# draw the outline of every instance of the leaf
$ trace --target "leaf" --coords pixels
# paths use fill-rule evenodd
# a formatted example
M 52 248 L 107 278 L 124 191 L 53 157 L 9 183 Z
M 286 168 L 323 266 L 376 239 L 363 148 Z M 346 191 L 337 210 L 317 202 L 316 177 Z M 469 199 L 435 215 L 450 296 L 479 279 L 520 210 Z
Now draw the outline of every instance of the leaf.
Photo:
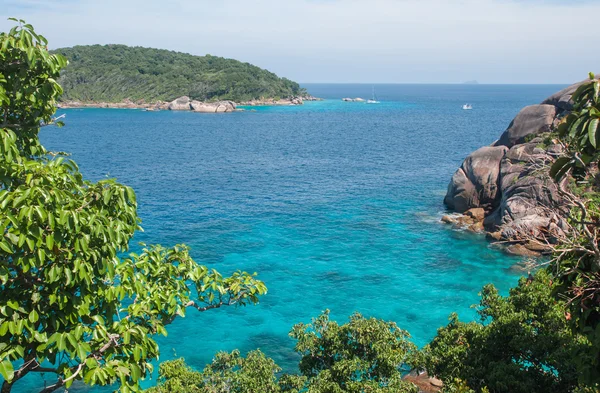
M 5 380 L 6 381 L 11 382 L 14 376 L 14 370 L 13 366 L 11 362 L 7 360 L 0 362 L 0 374 Z
M 140 378 L 142 373 L 140 368 L 137 364 L 133 363 L 130 366 L 132 380 L 135 382 L 137 382 Z
M 10 308 L 14 310 L 18 310 L 19 306 L 18 302 L 17 301 L 9 300 L 8 299 L 7 304 Z
M 564 174 L 570 167 L 570 163 L 572 163 L 572 158 L 570 157 L 559 157 L 552 166 L 550 170 L 550 175 L 553 179 L 558 180 L 560 180 Z
M 597 147 L 597 138 L 596 133 L 598 126 L 600 122 L 600 119 L 596 118 L 595 118 L 590 121 L 588 128 L 588 132 L 589 140 L 592 146 L 595 148 Z

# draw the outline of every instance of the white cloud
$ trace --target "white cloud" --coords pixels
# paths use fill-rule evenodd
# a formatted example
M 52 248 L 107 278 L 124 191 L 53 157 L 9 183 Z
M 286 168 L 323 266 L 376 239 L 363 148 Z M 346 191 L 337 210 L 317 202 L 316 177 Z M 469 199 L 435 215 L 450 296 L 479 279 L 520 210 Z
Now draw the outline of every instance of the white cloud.
M 99 1 L 0 0 L 7 3 L 8 16 L 24 18 L 49 39 L 53 47 L 98 43 L 121 43 L 177 50 L 197 54 L 207 53 L 248 61 L 299 81 L 311 82 L 457 82 L 473 79 L 489 83 L 566 83 L 581 79 L 600 64 L 600 53 L 591 49 L 590 41 L 596 34 L 596 25 L 589 15 L 599 15 L 599 2 L 559 2 L 555 1 L 459 0 L 247 0 L 206 1 L 108 0 Z M 11 24 L 1 20 L 0 30 L 5 30 Z

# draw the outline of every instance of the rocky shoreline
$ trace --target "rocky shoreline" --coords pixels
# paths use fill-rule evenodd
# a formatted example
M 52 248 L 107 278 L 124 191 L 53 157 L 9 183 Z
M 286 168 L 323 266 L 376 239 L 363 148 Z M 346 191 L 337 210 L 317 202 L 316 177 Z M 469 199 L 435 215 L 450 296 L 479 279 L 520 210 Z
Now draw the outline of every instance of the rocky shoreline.
M 150 111 L 168 110 L 189 111 L 204 113 L 225 113 L 239 110 L 237 106 L 289 106 L 302 105 L 307 101 L 320 101 L 321 99 L 309 95 L 305 96 L 293 97 L 285 99 L 278 99 L 266 98 L 237 103 L 232 101 L 225 100 L 213 102 L 208 102 L 192 100 L 188 96 L 183 96 L 169 102 L 163 101 L 159 101 L 148 103 L 142 100 L 138 101 L 125 100 L 122 102 L 113 103 L 109 102 L 87 102 L 71 101 L 61 102 L 58 106 L 63 109 L 78 108 L 103 108 L 126 109 L 140 109 Z
M 452 177 L 444 201 L 445 205 L 455 213 L 443 217 L 441 221 L 455 226 L 483 233 L 492 241 L 506 246 L 506 250 L 512 254 L 528 256 L 539 256 L 550 252 L 550 244 L 560 241 L 568 229 L 564 202 L 556 185 L 549 176 L 549 167 L 562 152 L 562 147 L 555 138 L 554 131 L 556 127 L 572 108 L 571 96 L 583 81 L 562 90 L 548 98 L 538 105 L 531 105 L 521 110 L 497 141 L 470 154 Z

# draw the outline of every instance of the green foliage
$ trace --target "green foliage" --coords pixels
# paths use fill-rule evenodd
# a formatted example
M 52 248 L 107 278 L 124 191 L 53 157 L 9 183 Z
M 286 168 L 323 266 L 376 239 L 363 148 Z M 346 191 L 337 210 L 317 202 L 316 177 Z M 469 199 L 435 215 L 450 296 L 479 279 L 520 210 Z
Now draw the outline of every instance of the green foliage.
M 445 383 L 440 393 L 477 393 L 472 389 L 463 381 L 459 379 L 455 379 L 451 381 L 450 380 Z M 489 391 L 485 386 L 481 390 L 482 393 L 489 393 Z
M 281 370 L 273 361 L 257 350 L 249 353 L 246 358 L 241 357 L 239 351 L 228 353 L 224 352 L 218 353 L 212 363 L 206 367 L 202 373 L 194 371 L 186 365 L 183 359 L 162 363 L 159 369 L 159 385 L 146 391 L 150 393 L 172 393 L 181 392 L 191 393 L 195 392 L 210 393 L 251 393 L 255 392 L 268 393 L 275 393 L 283 391 L 278 383 L 276 374 Z
M 411 361 L 416 352 L 415 346 L 408 341 L 408 334 L 391 322 L 386 322 L 373 318 L 367 318 L 355 313 L 347 324 L 339 325 L 330 319 L 327 311 L 307 325 L 297 324 L 289 335 L 297 340 L 296 350 L 302 357 L 300 364 L 301 375 L 278 375 L 280 369 L 274 362 L 259 351 L 250 352 L 245 359 L 241 357 L 238 351 L 217 354 L 211 365 L 207 366 L 202 373 L 193 371 L 180 359 L 162 364 L 159 371 L 160 382 L 157 387 L 150 389 L 147 393 L 252 393 L 256 392 L 277 393 L 283 392 L 294 393 L 302 392 L 317 393 L 410 393 L 418 391 L 413 384 L 402 380 L 401 368 Z
M 265 285 L 247 273 L 238 272 L 227 278 L 193 261 L 184 245 L 166 249 L 158 246 L 147 247 L 138 255 L 120 258 L 140 224 L 134 190 L 110 179 L 94 183 L 84 180 L 75 163 L 60 155 L 49 155 L 38 140 L 39 127 L 54 123 L 55 102 L 62 90 L 55 80 L 66 61 L 61 55 L 49 55 L 46 49 L 46 40 L 21 20 L 18 25 L 8 33 L 0 33 L 0 113 L 2 118 L 0 138 L 0 291 L 0 374 L 3 378 L 2 393 L 9 392 L 15 383 L 30 373 L 44 372 L 57 378 L 40 391 L 50 392 L 62 387 L 69 388 L 74 381 L 80 380 L 89 385 L 104 385 L 119 383 L 122 392 L 139 391 L 139 382 L 152 370 L 151 361 L 158 357 L 158 347 L 152 336 L 166 333 L 166 327 L 177 316 L 184 316 L 186 308 L 192 307 L 202 311 L 227 305 L 244 305 L 256 303 L 259 295 L 266 293 Z
M 398 328 L 396 324 L 372 318 L 365 318 L 359 314 L 353 314 L 347 324 L 340 325 L 329 319 L 329 312 L 327 311 L 307 325 L 296 324 L 289 335 L 297 341 L 295 348 L 302 357 L 299 366 L 301 373 L 309 379 L 309 392 L 319 392 L 323 391 L 334 392 L 410 392 L 414 386 L 401 380 L 400 367 L 412 362 L 416 347 L 408 339 L 410 334 Z
M 584 336 L 574 333 L 569 325 L 566 303 L 556 300 L 554 294 L 557 285 L 548 271 L 540 270 L 532 280 L 523 278 L 507 297 L 501 297 L 493 286 L 487 286 L 483 289 L 479 312 L 482 322 L 462 323 L 454 314 L 449 325 L 438 330 L 438 334 L 425 349 L 427 371 L 447 381 L 462 380 L 478 393 L 486 386 L 492 392 L 530 393 L 535 392 L 570 392 L 579 384 L 579 377 L 589 371 L 589 363 L 595 352 L 591 344 Z
M 600 125 L 600 80 L 595 79 L 595 75 L 590 73 L 590 81 L 581 85 L 572 96 L 574 104 L 572 112 L 566 116 L 558 128 L 558 133 L 567 148 L 566 154 L 554 162 L 550 173 L 553 178 L 560 180 L 571 171 L 576 176 L 584 176 L 586 167 L 592 162 L 597 160 L 600 143 L 600 133 L 598 129 Z
M 263 97 L 270 98 L 278 96 L 287 97 L 301 95 L 306 92 L 296 83 L 255 66 L 235 60 L 212 56 L 197 56 L 165 50 L 119 45 L 93 45 L 59 49 L 54 52 L 65 56 L 70 62 L 69 68 L 64 70 L 59 81 L 64 89 L 63 100 L 71 100 L 87 102 L 120 102 L 126 99 L 154 102 L 158 100 L 169 101 L 184 95 L 201 101 L 222 100 L 244 101 Z

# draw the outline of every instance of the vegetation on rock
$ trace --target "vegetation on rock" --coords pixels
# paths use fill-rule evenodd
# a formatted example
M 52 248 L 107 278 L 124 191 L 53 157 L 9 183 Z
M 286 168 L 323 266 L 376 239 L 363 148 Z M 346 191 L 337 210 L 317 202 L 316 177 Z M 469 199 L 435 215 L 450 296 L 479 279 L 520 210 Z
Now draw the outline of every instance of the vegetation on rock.
M 61 72 L 59 82 L 65 91 L 61 99 L 65 101 L 98 102 L 120 102 L 126 100 L 151 102 L 162 101 L 171 101 L 181 96 L 188 96 L 193 100 L 206 101 L 229 100 L 238 102 L 264 98 L 287 98 L 307 93 L 297 83 L 250 64 L 234 60 L 209 55 L 198 56 L 166 50 L 118 45 L 92 45 L 58 49 L 52 52 L 64 56 L 69 62 L 69 67 Z

